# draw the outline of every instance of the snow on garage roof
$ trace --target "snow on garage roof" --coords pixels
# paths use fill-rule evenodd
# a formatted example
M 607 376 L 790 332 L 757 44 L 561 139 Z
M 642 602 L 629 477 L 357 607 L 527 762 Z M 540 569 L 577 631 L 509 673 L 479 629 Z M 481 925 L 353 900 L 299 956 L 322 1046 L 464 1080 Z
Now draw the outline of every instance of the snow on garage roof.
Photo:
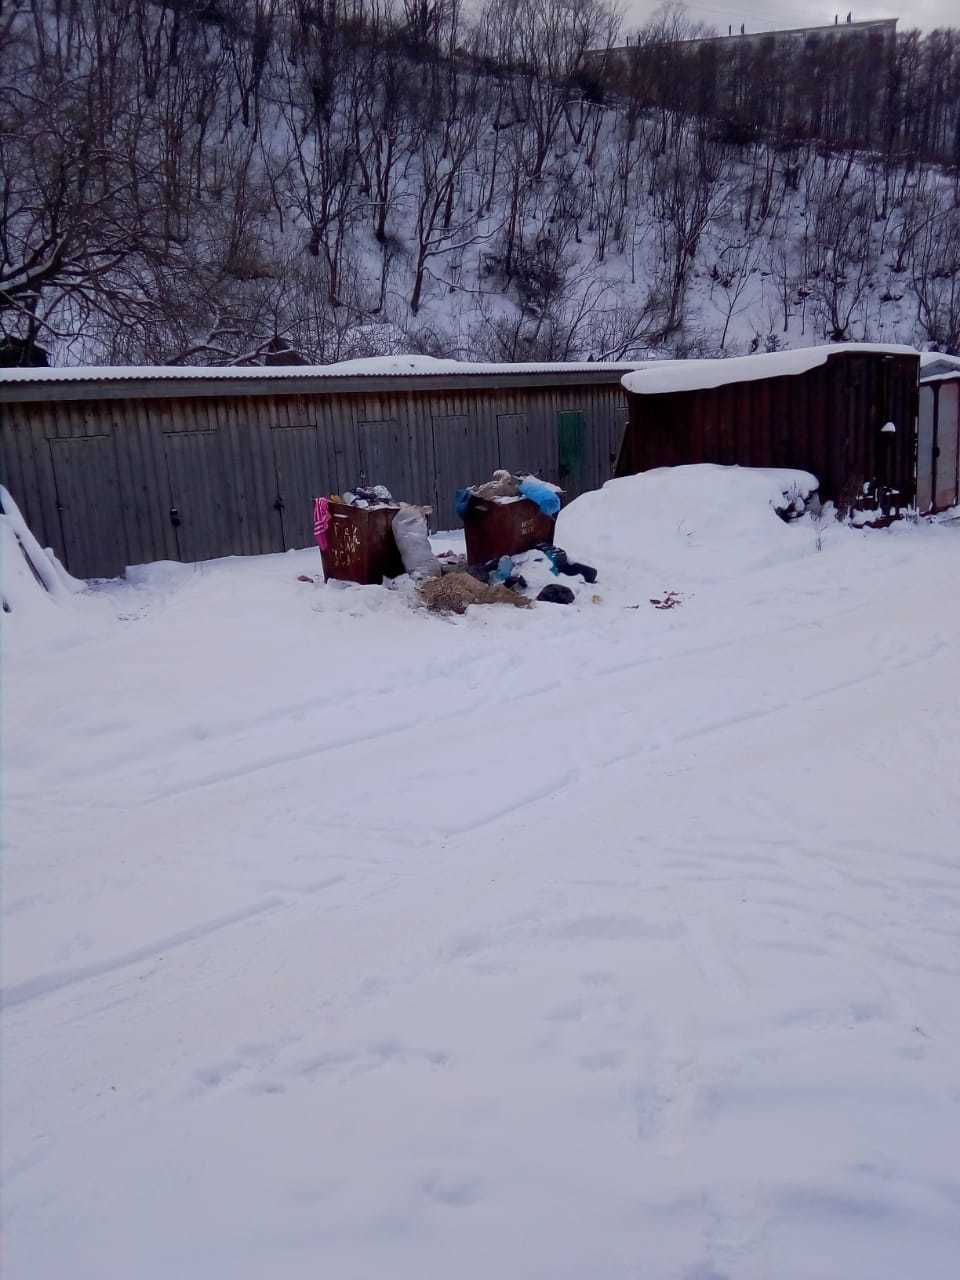
M 348 360 L 326 365 L 206 366 L 85 366 L 46 368 L 0 368 L 0 386 L 15 383 L 62 383 L 75 381 L 94 382 L 195 380 L 199 381 L 244 380 L 318 379 L 352 377 L 395 377 L 485 375 L 492 376 L 559 373 L 614 373 L 637 369 L 639 362 L 574 362 L 506 363 L 465 362 L 422 355 L 396 355 Z
M 960 377 L 960 357 L 947 355 L 939 352 L 926 352 L 921 355 L 921 368 L 920 379 L 921 383 L 929 383 L 944 380 L 952 380 Z
M 831 356 L 842 353 L 864 353 L 894 355 L 917 355 L 915 348 L 891 344 L 846 343 L 721 359 L 683 360 L 665 362 L 638 369 L 624 376 L 621 382 L 627 391 L 640 394 L 655 394 L 709 389 L 728 384 L 802 374 L 825 363 Z

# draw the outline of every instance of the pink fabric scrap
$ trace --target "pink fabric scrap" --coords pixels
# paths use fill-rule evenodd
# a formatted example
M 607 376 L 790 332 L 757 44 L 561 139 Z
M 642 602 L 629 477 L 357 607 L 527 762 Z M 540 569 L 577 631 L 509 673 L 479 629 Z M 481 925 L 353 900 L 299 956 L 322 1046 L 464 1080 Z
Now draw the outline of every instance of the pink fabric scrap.
M 314 505 L 314 532 L 315 540 L 321 551 L 326 551 L 328 547 L 328 538 L 327 533 L 332 519 L 329 508 L 330 504 L 328 498 L 316 498 Z

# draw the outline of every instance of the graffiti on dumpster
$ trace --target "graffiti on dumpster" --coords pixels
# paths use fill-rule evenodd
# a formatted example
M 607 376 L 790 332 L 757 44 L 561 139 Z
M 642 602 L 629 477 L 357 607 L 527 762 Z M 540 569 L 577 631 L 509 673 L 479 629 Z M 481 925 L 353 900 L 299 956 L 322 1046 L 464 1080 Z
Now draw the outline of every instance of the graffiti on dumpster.
M 361 543 L 359 529 L 353 524 L 336 524 L 333 529 L 334 535 L 331 548 L 331 557 L 335 566 L 339 569 L 345 569 L 350 566 L 355 556 L 359 553 Z

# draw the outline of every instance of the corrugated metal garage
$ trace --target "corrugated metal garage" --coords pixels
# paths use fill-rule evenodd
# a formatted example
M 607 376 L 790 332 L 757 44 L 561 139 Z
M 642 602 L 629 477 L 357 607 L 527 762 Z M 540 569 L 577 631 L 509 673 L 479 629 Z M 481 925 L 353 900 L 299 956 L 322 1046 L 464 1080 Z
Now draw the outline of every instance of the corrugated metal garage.
M 0 460 L 4 481 L 42 544 L 53 548 L 72 574 L 83 577 L 116 575 L 127 565 L 165 559 L 192 561 L 230 554 L 256 554 L 312 545 L 312 498 L 363 484 L 385 483 L 397 497 L 434 507 L 434 528 L 458 526 L 452 500 L 457 487 L 487 478 L 496 466 L 537 473 L 574 495 L 610 479 L 627 416 L 620 379 L 631 366 L 594 364 L 488 366 L 419 361 L 406 373 L 402 361 L 364 362 L 359 368 L 155 369 L 21 369 L 0 371 Z
M 944 511 L 960 503 L 960 357 L 933 357 L 924 357 L 920 380 L 917 455 L 917 506 L 921 513 Z
M 845 505 L 897 509 L 911 506 L 914 500 L 919 354 L 906 347 L 845 344 L 722 360 L 674 362 L 626 375 L 629 421 L 616 468 L 618 477 L 662 466 L 704 462 L 804 469 L 819 477 L 821 496 Z

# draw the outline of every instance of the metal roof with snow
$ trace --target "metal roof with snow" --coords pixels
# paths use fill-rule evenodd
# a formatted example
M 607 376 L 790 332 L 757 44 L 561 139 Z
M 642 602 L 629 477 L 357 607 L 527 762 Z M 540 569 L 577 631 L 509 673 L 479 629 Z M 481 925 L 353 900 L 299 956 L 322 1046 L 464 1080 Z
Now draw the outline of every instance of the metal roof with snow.
M 952 356 L 937 352 L 929 352 L 921 355 L 920 384 L 926 384 L 939 381 L 960 378 L 960 357 Z
M 610 383 L 648 362 L 542 362 L 508 363 L 464 362 L 419 355 L 403 355 L 350 360 L 328 365 L 192 367 L 186 366 L 86 366 L 55 368 L 13 368 L 0 370 L 0 401 L 158 398 L 235 395 L 318 394 L 400 390 L 407 391 Z
M 664 394 L 708 390 L 736 383 L 751 382 L 802 374 L 825 364 L 834 356 L 844 355 L 917 356 L 917 351 L 911 347 L 893 344 L 859 343 L 836 343 L 824 345 L 728 358 L 666 361 L 638 368 L 623 377 L 623 388 L 634 394 Z

